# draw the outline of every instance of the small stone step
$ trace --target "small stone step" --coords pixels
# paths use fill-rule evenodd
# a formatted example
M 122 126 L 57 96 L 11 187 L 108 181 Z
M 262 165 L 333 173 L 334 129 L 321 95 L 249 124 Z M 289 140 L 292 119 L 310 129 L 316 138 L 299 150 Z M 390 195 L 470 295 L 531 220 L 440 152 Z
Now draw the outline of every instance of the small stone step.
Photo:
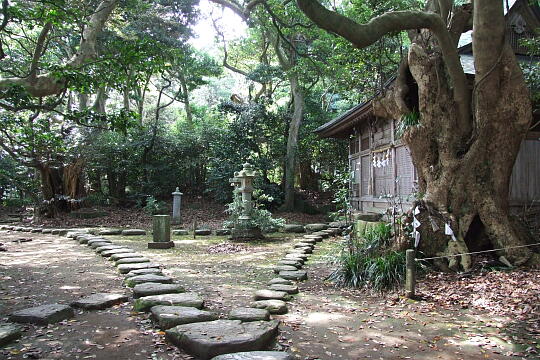
M 9 316 L 9 320 L 13 322 L 24 323 L 31 323 L 41 325 L 46 325 L 59 322 L 74 316 L 74 310 L 70 306 L 56 303 L 54 304 L 48 304 L 16 311 Z
M 0 323 L 0 347 L 1 347 L 21 337 L 21 327 L 18 325 L 10 323 Z
M 142 275 L 137 275 L 126 279 L 125 282 L 128 287 L 133 287 L 139 284 L 149 283 L 171 284 L 174 280 L 168 276 L 153 274 L 144 274 Z
M 301 233 L 305 232 L 305 229 L 303 225 L 297 224 L 286 224 L 285 226 L 284 224 L 283 231 L 286 233 Z
M 90 246 L 94 243 L 98 242 L 102 242 L 110 244 L 112 244 L 112 241 L 110 240 L 105 239 L 101 237 L 91 237 L 93 238 L 88 238 L 87 245 Z
M 300 263 L 304 264 L 307 259 L 307 255 L 306 258 L 297 256 L 296 254 L 288 254 L 282 259 L 285 260 L 293 260 Z
M 100 310 L 105 309 L 114 305 L 128 301 L 128 297 L 124 294 L 104 293 L 98 293 L 80 299 L 75 301 L 70 304 L 73 307 L 81 308 L 89 310 Z
M 195 230 L 195 235 L 202 236 L 208 236 L 212 234 L 212 231 L 209 229 L 199 229 Z
M 255 301 L 262 300 L 270 300 L 274 299 L 277 300 L 288 301 L 290 298 L 289 294 L 283 291 L 276 291 L 264 289 L 256 291 L 253 297 Z
M 126 229 L 125 231 L 124 229 L 121 233 L 122 236 L 131 236 L 146 235 L 146 231 L 142 229 Z
M 277 335 L 278 329 L 279 321 L 275 320 L 271 321 L 242 322 L 238 320 L 216 320 L 214 321 L 180 325 L 166 331 L 166 339 L 189 354 L 206 360 L 216 356 L 233 352 L 244 351 L 251 351 L 264 349 L 272 343 Z
M 299 262 L 294 260 L 288 260 L 284 259 L 279 261 L 278 260 L 278 265 L 284 265 L 296 267 L 298 269 L 302 268 L 302 263 Z
M 324 239 L 328 238 L 329 236 L 329 234 L 321 231 L 322 232 L 316 232 L 312 234 L 315 235 L 322 237 Z
M 326 224 L 320 223 L 316 223 L 314 224 L 309 224 L 305 225 L 305 229 L 308 231 L 312 232 L 316 232 L 327 229 L 329 226 Z
M 119 245 L 115 245 L 109 244 L 111 245 L 106 245 L 98 247 L 95 249 L 96 253 L 101 253 L 108 250 L 119 249 L 127 249 L 123 246 Z
M 313 253 L 313 249 L 310 247 L 302 247 L 298 248 L 295 248 L 295 251 L 299 251 L 301 253 L 307 254 L 311 254 Z
M 133 297 L 136 298 L 147 296 L 166 294 L 175 293 L 181 293 L 185 292 L 185 288 L 178 284 L 166 283 L 162 283 L 146 282 L 138 284 L 133 287 Z M 145 274 L 140 276 L 146 276 Z
M 306 254 L 302 252 L 298 251 L 289 251 L 285 256 L 285 258 L 300 258 L 304 260 L 305 261 L 307 260 L 309 256 Z
M 179 236 L 185 236 L 189 234 L 189 231 L 184 229 L 179 229 L 175 230 L 172 230 L 172 235 Z
M 151 268 L 147 269 L 143 269 L 133 270 L 126 274 L 125 277 L 126 279 L 134 276 L 141 275 L 150 274 L 163 275 L 161 269 L 155 268 Z
M 313 238 L 310 238 L 307 237 L 299 239 L 294 239 L 297 240 L 299 242 L 306 243 L 311 245 L 315 245 L 317 242 L 317 240 Z
M 302 281 L 307 280 L 307 272 L 303 270 L 299 270 L 295 271 L 283 271 L 279 273 L 279 276 L 285 279 L 298 281 Z
M 88 243 L 88 247 L 89 246 L 94 249 L 96 249 L 96 248 L 110 244 L 111 244 L 111 242 L 103 241 L 100 241 L 96 242 Z
M 231 234 L 231 230 L 229 229 L 217 229 L 215 232 L 215 233 L 217 236 L 221 236 L 230 235 Z
M 125 248 L 120 248 L 118 249 L 106 250 L 101 252 L 101 256 L 105 257 L 109 257 L 115 254 L 126 253 L 133 253 L 133 249 Z
M 232 353 L 216 356 L 210 360 L 293 360 L 293 356 L 289 353 L 276 351 L 254 351 L 250 352 L 244 352 Z
M 130 252 L 124 252 L 112 254 L 110 257 L 110 260 L 115 261 L 126 258 L 134 258 L 143 257 L 143 255 L 132 251 Z
M 293 282 L 289 280 L 278 277 L 271 279 L 268 284 L 269 285 L 279 284 L 288 285 L 293 285 Z
M 126 274 L 131 271 L 134 270 L 150 268 L 159 268 L 159 265 L 154 263 L 149 262 L 149 263 L 128 264 L 122 264 L 117 267 L 118 271 L 122 274 Z
M 218 316 L 211 312 L 198 309 L 194 307 L 174 306 L 165 306 L 159 305 L 151 308 L 152 317 L 158 324 L 161 329 L 165 330 L 180 325 L 199 322 L 205 322 L 217 320 Z
M 177 306 L 194 307 L 200 309 L 203 307 L 204 302 L 200 295 L 196 293 L 186 292 L 188 293 L 171 294 L 155 295 L 143 297 L 139 298 L 134 301 L 134 311 L 147 312 L 154 306 L 160 305 Z
M 313 249 L 314 247 L 314 245 L 310 243 L 304 242 L 299 242 L 295 244 L 294 243 L 294 248 L 301 248 L 308 247 Z
M 269 286 L 269 289 L 274 291 L 285 292 L 289 294 L 298 294 L 298 286 L 294 285 L 282 284 L 274 284 Z
M 150 260 L 146 258 L 142 257 L 129 257 L 127 258 L 123 258 L 116 261 L 115 262 L 115 266 L 117 266 L 123 264 L 130 264 L 141 263 L 150 262 Z
M 314 235 L 305 235 L 304 238 L 307 239 L 312 239 L 316 241 L 316 242 L 320 242 L 324 239 L 323 238 L 322 236 Z
M 270 314 L 268 310 L 264 309 L 251 308 L 247 308 L 243 307 L 244 308 L 237 308 L 230 310 L 228 318 L 231 320 L 239 320 L 243 322 L 260 321 L 268 321 L 270 318 Z
M 275 267 L 274 266 L 273 272 L 277 274 L 282 271 L 293 271 L 297 270 L 297 267 L 289 265 L 279 265 Z
M 43 229 L 42 232 L 42 234 L 50 234 L 52 231 L 52 229 Z
M 122 229 L 102 229 L 104 230 L 99 230 L 97 233 L 97 235 L 121 235 L 122 231 Z
M 260 301 L 255 301 L 250 304 L 251 307 L 260 309 L 264 309 L 268 310 L 271 314 L 286 314 L 288 311 L 287 305 L 284 301 L 280 300 L 258 300 Z

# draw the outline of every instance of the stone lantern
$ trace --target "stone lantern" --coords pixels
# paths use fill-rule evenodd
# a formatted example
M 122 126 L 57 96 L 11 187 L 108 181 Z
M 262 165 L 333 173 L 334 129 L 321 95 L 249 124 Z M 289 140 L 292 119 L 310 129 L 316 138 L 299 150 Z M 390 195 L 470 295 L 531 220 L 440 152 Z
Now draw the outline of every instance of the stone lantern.
M 173 202 L 172 219 L 171 223 L 176 225 L 181 223 L 181 200 L 183 193 L 180 192 L 178 187 L 177 186 L 175 192 L 172 193 L 173 197 Z
M 242 206 L 242 212 L 231 233 L 231 239 L 240 240 L 259 239 L 263 237 L 260 228 L 250 222 L 253 208 L 252 195 L 254 190 L 253 181 L 257 174 L 252 165 L 248 163 L 244 163 L 242 171 L 235 172 L 234 177 L 230 179 L 231 185 L 235 186 L 234 195 L 235 199 L 241 198 Z
M 240 180 L 240 187 L 239 189 L 241 194 L 243 211 L 241 216 L 238 218 L 241 220 L 251 220 L 252 204 L 252 194 L 254 190 L 253 184 L 253 180 L 257 173 L 253 170 L 253 166 L 249 163 L 245 163 L 242 170 L 240 171 L 236 177 Z

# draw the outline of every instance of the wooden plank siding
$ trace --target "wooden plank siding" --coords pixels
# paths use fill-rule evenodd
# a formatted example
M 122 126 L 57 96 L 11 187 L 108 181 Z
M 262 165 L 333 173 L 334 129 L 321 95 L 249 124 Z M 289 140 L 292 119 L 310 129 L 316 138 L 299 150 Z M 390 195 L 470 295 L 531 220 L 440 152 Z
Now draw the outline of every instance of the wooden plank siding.
M 538 206 L 540 203 L 540 139 L 527 139 L 522 142 L 513 170 L 510 182 L 510 204 L 516 206 L 529 205 L 535 202 Z

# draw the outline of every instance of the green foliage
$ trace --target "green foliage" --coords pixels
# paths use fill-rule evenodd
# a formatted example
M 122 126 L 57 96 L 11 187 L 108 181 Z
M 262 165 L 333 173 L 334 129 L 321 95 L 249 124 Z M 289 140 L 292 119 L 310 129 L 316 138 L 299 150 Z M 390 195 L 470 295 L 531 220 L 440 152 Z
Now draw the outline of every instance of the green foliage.
M 327 278 L 340 286 L 364 287 L 378 291 L 386 290 L 395 288 L 401 285 L 404 279 L 405 269 L 405 253 L 389 250 L 393 236 L 390 224 L 382 223 L 373 226 L 365 226 L 356 237 L 354 232 L 351 234 L 346 247 L 336 259 L 337 269 Z
M 270 232 L 275 231 L 285 225 L 285 220 L 281 218 L 274 218 L 270 212 L 264 208 L 263 202 L 271 202 L 272 198 L 259 192 L 258 193 L 254 193 L 253 208 L 250 214 L 251 218 L 250 220 L 240 220 L 239 218 L 242 214 L 242 202 L 241 197 L 235 197 L 229 205 L 228 203 L 226 212 L 229 214 L 229 220 L 224 222 L 224 227 L 233 227 L 239 229 L 247 229 L 255 227 L 259 227 L 264 232 Z
M 146 203 L 143 208 L 145 212 L 149 215 L 156 215 L 163 214 L 167 213 L 167 206 L 165 202 L 156 200 L 153 196 L 149 195 L 146 199 Z
M 332 203 L 335 204 L 336 211 L 329 214 L 332 220 L 336 221 L 338 220 L 347 219 L 351 209 L 351 206 L 349 200 L 349 188 L 350 174 L 347 172 L 339 172 L 339 171 L 334 174 L 334 176 L 327 180 L 323 180 L 322 187 L 323 191 L 329 191 L 333 192 L 333 198 Z
M 398 123 L 397 127 L 396 132 L 397 137 L 402 137 L 405 132 L 408 129 L 412 127 L 417 126 L 420 124 L 420 113 L 417 111 L 413 111 L 411 112 L 403 115 Z

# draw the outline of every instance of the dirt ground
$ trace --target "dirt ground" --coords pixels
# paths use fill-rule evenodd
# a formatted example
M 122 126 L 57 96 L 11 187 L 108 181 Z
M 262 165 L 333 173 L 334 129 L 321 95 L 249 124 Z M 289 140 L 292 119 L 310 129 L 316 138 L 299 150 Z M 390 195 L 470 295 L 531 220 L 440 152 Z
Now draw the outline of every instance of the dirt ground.
M 300 284 L 300 293 L 289 304 L 289 314 L 275 317 L 282 321 L 279 340 L 274 348 L 289 351 L 297 358 L 307 360 L 358 359 L 539 359 L 540 338 L 531 322 L 538 322 L 537 306 L 524 316 L 521 306 L 501 313 L 458 303 L 453 307 L 438 300 L 433 292 L 438 278 L 429 279 L 430 288 L 420 284 L 419 291 L 425 294 L 423 301 L 409 301 L 396 294 L 384 296 L 370 295 L 358 290 L 338 289 L 323 280 L 333 268 L 327 261 L 338 250 L 340 239 L 334 238 L 320 244 L 306 267 L 310 280 Z M 0 232 L 0 241 L 7 245 L 8 252 L 0 253 L 0 317 L 4 318 L 12 311 L 35 305 L 54 302 L 68 303 L 78 297 L 101 291 L 124 291 L 122 280 L 111 263 L 98 256 L 89 248 L 62 237 L 24 233 Z M 265 287 L 266 282 L 274 276 L 272 268 L 290 246 L 292 238 L 277 234 L 263 241 L 246 244 L 229 244 L 224 237 L 174 237 L 176 248 L 167 250 L 147 250 L 148 236 L 124 237 L 109 237 L 116 242 L 128 245 L 166 267 L 164 272 L 174 277 L 189 290 L 201 293 L 210 309 L 224 315 L 233 307 L 249 305 L 254 291 Z M 0 350 L 0 358 L 13 359 L 31 358 L 56 359 L 191 359 L 187 355 L 166 344 L 162 333 L 153 327 L 146 315 L 132 313 L 130 303 L 102 311 L 78 312 L 75 318 L 46 328 L 26 326 L 22 340 Z M 540 274 L 531 271 L 529 278 L 532 286 L 540 286 Z M 34 241 L 20 244 L 11 241 L 20 237 L 32 237 Z M 439 285 L 452 286 L 445 277 Z

